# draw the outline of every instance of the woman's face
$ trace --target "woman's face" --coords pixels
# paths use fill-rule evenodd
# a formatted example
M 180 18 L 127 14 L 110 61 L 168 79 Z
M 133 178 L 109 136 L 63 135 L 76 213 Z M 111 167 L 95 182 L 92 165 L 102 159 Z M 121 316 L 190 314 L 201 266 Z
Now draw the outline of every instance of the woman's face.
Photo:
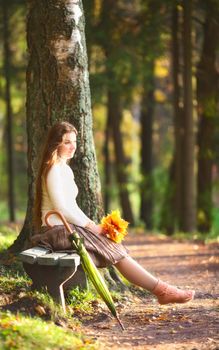
M 76 136 L 75 132 L 71 132 L 63 135 L 62 143 L 59 145 L 58 150 L 58 155 L 62 158 L 67 160 L 72 158 L 73 157 L 77 147 L 76 140 Z

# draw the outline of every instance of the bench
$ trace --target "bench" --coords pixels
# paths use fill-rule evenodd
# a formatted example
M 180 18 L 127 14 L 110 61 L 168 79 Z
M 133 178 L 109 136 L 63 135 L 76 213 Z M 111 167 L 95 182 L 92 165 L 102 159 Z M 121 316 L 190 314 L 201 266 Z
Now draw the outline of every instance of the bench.
M 34 247 L 23 251 L 19 255 L 19 260 L 22 261 L 24 270 L 33 282 L 31 288 L 33 290 L 42 290 L 42 288 L 46 289 L 55 301 L 61 303 L 64 312 L 66 312 L 65 301 L 65 297 L 64 293 L 77 286 L 84 288 L 88 288 L 87 279 L 83 269 L 80 263 L 80 256 L 74 252 L 51 252 L 47 249 L 42 247 Z

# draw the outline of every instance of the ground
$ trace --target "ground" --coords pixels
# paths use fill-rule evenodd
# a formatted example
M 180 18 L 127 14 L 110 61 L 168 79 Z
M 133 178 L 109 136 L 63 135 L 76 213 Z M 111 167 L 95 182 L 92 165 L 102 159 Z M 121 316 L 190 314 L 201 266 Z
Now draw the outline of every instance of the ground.
M 219 244 L 205 244 L 200 242 L 175 240 L 165 237 L 139 234 L 135 235 L 130 234 L 126 240 L 126 244 L 132 256 L 147 269 L 158 277 L 177 286 L 196 290 L 196 298 L 187 304 L 162 306 L 158 304 L 153 296 L 136 289 L 132 294 L 125 294 L 123 298 L 117 302 L 117 309 L 126 330 L 121 330 L 116 320 L 112 319 L 106 309 L 98 306 L 98 312 L 92 313 L 86 312 L 73 315 L 81 320 L 80 330 L 89 338 L 99 342 L 98 348 L 106 350 L 133 349 L 140 350 L 144 349 L 169 350 L 219 350 L 219 319 L 218 315 L 219 307 L 218 275 L 219 249 Z M 29 299 L 12 293 L 0 296 L 0 307 L 5 310 L 18 311 L 34 309 L 33 305 L 28 305 Z M 63 327 L 69 327 L 65 320 L 56 323 Z
M 179 305 L 159 306 L 153 296 L 140 297 L 135 295 L 120 308 L 120 317 L 125 327 L 125 331 L 121 331 L 117 323 L 108 317 L 103 320 L 91 320 L 86 323 L 86 333 L 96 338 L 103 344 L 103 349 L 133 349 L 140 350 L 144 349 L 169 350 L 179 349 L 194 350 L 214 350 L 219 349 L 219 326 L 218 277 L 219 247 L 215 244 L 207 245 L 196 242 L 182 242 L 169 239 L 143 235 L 128 237 L 127 244 L 131 254 L 135 258 L 147 269 L 161 278 L 180 287 L 196 289 L 196 298 L 191 302 Z

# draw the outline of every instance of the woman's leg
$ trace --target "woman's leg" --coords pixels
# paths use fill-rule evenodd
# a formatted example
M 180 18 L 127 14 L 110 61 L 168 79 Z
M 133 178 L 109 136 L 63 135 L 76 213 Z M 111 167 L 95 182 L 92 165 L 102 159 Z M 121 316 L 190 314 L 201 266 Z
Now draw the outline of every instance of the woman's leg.
M 130 282 L 134 284 L 150 291 L 154 289 L 158 282 L 158 279 L 148 272 L 139 264 L 132 258 L 130 257 L 126 257 L 118 262 L 115 266 L 124 277 Z
M 139 264 L 133 259 L 130 257 L 126 257 L 114 265 L 119 271 L 128 281 L 149 291 L 156 295 L 159 303 L 161 304 L 176 303 L 184 303 L 193 299 L 195 292 L 190 290 L 186 291 L 179 289 L 164 282 L 156 278 L 148 272 Z

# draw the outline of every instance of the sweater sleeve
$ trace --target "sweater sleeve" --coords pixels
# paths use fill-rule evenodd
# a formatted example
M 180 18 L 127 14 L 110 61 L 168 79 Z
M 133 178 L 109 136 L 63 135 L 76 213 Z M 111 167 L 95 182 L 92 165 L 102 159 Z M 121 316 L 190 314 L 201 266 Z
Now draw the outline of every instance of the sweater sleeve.
M 62 180 L 62 175 L 59 167 L 53 166 L 48 173 L 47 178 L 46 184 L 48 195 L 54 208 L 62 213 L 68 222 L 77 225 L 84 227 L 91 221 L 85 214 L 78 206 L 75 199 L 73 197 L 70 205 L 66 201 L 65 194 L 63 188 Z

